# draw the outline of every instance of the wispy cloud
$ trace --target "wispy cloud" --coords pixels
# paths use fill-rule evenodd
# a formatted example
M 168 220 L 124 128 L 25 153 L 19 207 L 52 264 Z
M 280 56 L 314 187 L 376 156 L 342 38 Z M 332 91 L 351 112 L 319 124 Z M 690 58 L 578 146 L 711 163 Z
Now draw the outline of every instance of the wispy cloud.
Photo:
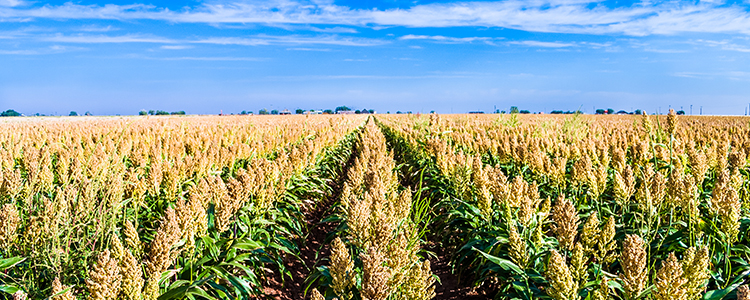
M 0 49 L 0 55 L 43 55 L 63 53 L 67 52 L 76 51 L 86 50 L 86 48 L 78 47 L 74 47 L 58 45 L 53 45 L 48 47 L 42 48 L 28 49 L 24 49 L 6 50 Z
M 148 59 L 166 60 L 168 61 L 172 60 L 177 61 L 183 60 L 196 61 L 263 61 L 268 60 L 263 58 L 243 57 L 167 57 L 157 58 L 149 57 Z
M 0 6 L 11 7 L 27 5 L 28 4 L 27 1 L 19 0 L 0 0 Z
M 332 50 L 328 48 L 310 48 L 296 47 L 294 48 L 286 48 L 286 50 L 299 51 L 312 51 L 325 52 L 329 52 Z
M 189 49 L 193 48 L 193 46 L 179 45 L 164 45 L 159 47 L 160 49 L 171 50 L 180 50 Z
M 679 77 L 699 79 L 711 79 L 720 78 L 738 81 L 750 81 L 750 72 L 740 71 L 726 71 L 722 72 L 676 72 L 671 74 L 672 76 Z
M 118 30 L 118 28 L 116 28 L 110 25 L 106 26 L 88 25 L 80 27 L 76 30 L 86 32 L 108 32 Z
M 449 37 L 438 35 L 433 36 L 423 35 L 415 35 L 410 34 L 398 38 L 401 40 L 429 40 L 448 43 L 470 43 L 476 41 L 490 41 L 494 38 L 486 37 Z
M 327 32 L 345 33 L 353 30 L 342 26 L 367 26 L 373 28 L 386 26 L 429 27 L 473 26 L 490 27 L 499 27 L 538 32 L 602 34 L 622 34 L 635 36 L 676 34 L 684 32 L 733 33 L 750 34 L 750 13 L 745 5 L 735 4 L 728 5 L 720 3 L 668 1 L 613 8 L 597 4 L 598 1 L 551 1 L 537 0 L 533 1 L 511 0 L 506 1 L 439 3 L 417 5 L 404 9 L 354 9 L 344 6 L 336 5 L 331 1 L 310 1 L 296 0 L 229 3 L 204 3 L 196 7 L 178 11 L 147 5 L 83 5 L 70 2 L 62 5 L 26 6 L 19 7 L 20 0 L 0 0 L 15 7 L 0 7 L 0 19 L 27 18 L 84 19 L 135 20 L 139 19 L 162 20 L 170 22 L 219 24 L 223 23 L 246 24 L 300 24 L 339 25 L 340 27 L 312 29 Z
M 175 40 L 159 37 L 148 36 L 130 35 L 111 36 L 105 35 L 65 35 L 59 34 L 54 36 L 41 38 L 45 41 L 67 43 L 162 43 L 167 44 L 176 42 Z
M 577 45 L 574 43 L 555 42 L 551 42 L 535 41 L 530 40 L 526 41 L 512 41 L 507 43 L 515 45 L 520 45 L 532 47 L 554 48 L 558 48 L 573 47 Z
M 287 36 L 273 36 L 259 35 L 251 38 L 233 37 L 215 37 L 196 40 L 191 43 L 203 43 L 208 44 L 231 45 L 256 46 L 263 45 L 327 45 L 350 46 L 374 46 L 388 43 L 382 40 L 361 38 L 352 38 L 335 36 L 316 36 L 312 37 L 295 35 Z

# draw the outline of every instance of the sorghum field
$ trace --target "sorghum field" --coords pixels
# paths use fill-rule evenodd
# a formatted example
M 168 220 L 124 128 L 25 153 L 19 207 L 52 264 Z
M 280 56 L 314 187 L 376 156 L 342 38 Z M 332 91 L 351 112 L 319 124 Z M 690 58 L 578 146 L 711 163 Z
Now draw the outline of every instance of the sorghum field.
M 562 300 L 639 299 L 750 299 L 746 280 L 750 274 L 750 118 L 661 115 L 588 116 L 584 115 L 452 115 L 244 116 L 11 119 L 0 123 L 0 296 L 9 299 L 336 299 L 343 300 L 430 299 L 548 299 Z

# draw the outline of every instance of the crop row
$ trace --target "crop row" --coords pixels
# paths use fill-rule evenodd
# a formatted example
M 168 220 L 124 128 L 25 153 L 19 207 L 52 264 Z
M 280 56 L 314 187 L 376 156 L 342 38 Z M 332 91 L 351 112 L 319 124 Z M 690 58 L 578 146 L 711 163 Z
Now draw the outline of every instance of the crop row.
M 297 240 L 303 231 L 300 195 L 304 197 L 327 183 L 318 179 L 340 140 L 364 122 L 364 118 L 318 117 L 262 118 L 240 118 L 192 117 L 157 119 L 99 119 L 64 122 L 19 122 L 4 124 L 0 130 L 0 265 L 0 291 L 13 298 L 94 299 L 248 298 L 262 294 L 267 268 L 285 273 L 283 261 L 288 255 L 296 255 Z
M 672 113 L 668 117 L 646 116 L 604 117 L 566 116 L 436 116 L 383 117 L 383 127 L 400 163 L 420 171 L 434 196 L 432 202 L 431 238 L 440 241 L 450 256 L 453 268 L 475 291 L 500 299 L 747 299 L 747 288 L 744 284 L 750 271 L 748 186 L 750 181 L 747 156 L 750 151 L 750 130 L 745 119 L 724 117 L 678 117 Z

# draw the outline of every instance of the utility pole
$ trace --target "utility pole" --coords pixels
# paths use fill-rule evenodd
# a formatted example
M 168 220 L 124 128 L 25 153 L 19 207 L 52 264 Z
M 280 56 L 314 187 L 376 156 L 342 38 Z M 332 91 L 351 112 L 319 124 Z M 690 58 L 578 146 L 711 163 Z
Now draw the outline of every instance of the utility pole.
M 700 106 L 700 115 L 702 115 L 702 106 Z
M 693 114 L 692 109 L 693 105 L 690 105 L 690 115 L 692 115 Z

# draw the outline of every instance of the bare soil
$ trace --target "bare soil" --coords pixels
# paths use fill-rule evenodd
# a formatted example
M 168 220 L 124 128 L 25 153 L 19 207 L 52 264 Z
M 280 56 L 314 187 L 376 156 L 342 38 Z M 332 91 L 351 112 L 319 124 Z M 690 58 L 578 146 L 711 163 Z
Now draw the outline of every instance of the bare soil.
M 493 299 L 488 295 L 484 295 L 479 293 L 472 288 L 470 279 L 462 278 L 460 281 L 458 276 L 452 273 L 450 263 L 451 257 L 446 248 L 434 243 L 426 245 L 427 249 L 436 253 L 437 257 L 430 257 L 431 268 L 434 274 L 440 278 L 440 282 L 436 283 L 435 293 L 437 294 L 434 300 L 457 300 L 461 299 L 478 300 Z
M 331 214 L 330 208 L 335 204 L 341 193 L 348 169 L 353 164 L 355 156 L 354 151 L 343 168 L 342 175 L 331 183 L 333 192 L 324 200 L 307 207 L 309 209 L 304 212 L 308 237 L 302 240 L 304 244 L 300 245 L 300 260 L 292 256 L 287 257 L 285 264 L 292 275 L 293 279 L 286 277 L 284 282 L 277 270 L 268 276 L 270 279 L 265 288 L 265 292 L 271 299 L 286 300 L 310 299 L 310 291 L 304 291 L 307 287 L 305 280 L 316 268 L 325 264 L 322 258 L 330 257 L 330 246 L 326 241 L 328 234 L 336 229 L 337 224 L 321 221 Z

